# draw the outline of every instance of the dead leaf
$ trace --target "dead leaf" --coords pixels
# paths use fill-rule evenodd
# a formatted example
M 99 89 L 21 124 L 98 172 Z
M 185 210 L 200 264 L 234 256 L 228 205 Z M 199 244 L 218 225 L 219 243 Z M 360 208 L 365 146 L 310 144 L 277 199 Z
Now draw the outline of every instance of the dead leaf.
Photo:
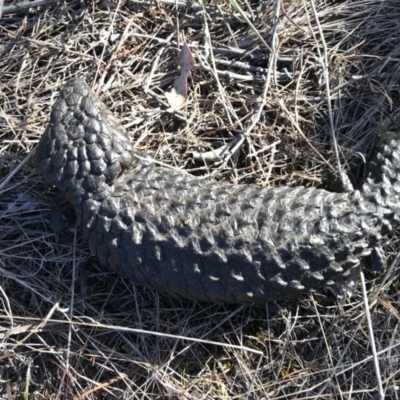
M 176 80 L 175 80 L 173 88 L 170 92 L 166 92 L 165 95 L 170 106 L 170 109 L 167 111 L 175 111 L 181 109 L 185 105 L 187 97 L 187 79 L 189 74 L 191 70 L 195 64 L 195 62 L 189 47 L 186 42 L 185 38 L 183 38 L 183 44 L 180 52 L 177 58 L 177 62 L 180 67 L 180 74 Z

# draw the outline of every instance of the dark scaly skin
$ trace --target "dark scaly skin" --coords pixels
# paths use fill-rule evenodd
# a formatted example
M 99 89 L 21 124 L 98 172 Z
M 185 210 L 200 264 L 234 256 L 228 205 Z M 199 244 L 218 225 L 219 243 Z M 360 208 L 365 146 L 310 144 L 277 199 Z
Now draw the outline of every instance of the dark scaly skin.
M 321 189 L 298 187 L 294 188 L 282 187 L 265 188 L 243 185 L 236 185 L 201 179 L 170 169 L 158 167 L 151 159 L 133 151 L 131 141 L 123 128 L 80 78 L 67 83 L 53 109 L 48 127 L 37 148 L 36 161 L 37 171 L 43 175 L 48 183 L 55 184 L 70 201 L 92 253 L 97 255 L 102 264 L 137 283 L 172 295 L 200 301 L 255 303 L 285 299 L 310 292 L 347 277 L 359 264 L 361 258 L 370 255 L 378 247 L 382 236 L 399 223 L 400 163 L 400 141 L 396 138 L 383 147 L 373 164 L 371 174 L 360 191 L 333 193 Z

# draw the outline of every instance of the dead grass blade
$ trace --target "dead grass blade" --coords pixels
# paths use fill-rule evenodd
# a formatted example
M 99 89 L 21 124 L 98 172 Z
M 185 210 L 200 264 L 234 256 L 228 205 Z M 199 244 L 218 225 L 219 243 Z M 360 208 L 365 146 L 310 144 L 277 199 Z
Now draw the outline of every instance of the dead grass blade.
M 312 1 L 237 1 L 237 9 L 228 2 L 203 2 L 132 0 L 118 1 L 108 10 L 102 2 L 69 1 L 45 6 L 29 1 L 30 12 L 8 14 L 9 8 L 28 3 L 5 1 L 0 27 L 0 354 L 0 397 L 15 399 L 23 397 L 53 399 L 180 399 L 201 400 L 332 398 L 370 400 L 383 395 L 396 399 L 400 380 L 398 265 L 400 244 L 396 233 L 385 243 L 392 267 L 380 274 L 365 269 L 371 321 L 365 318 L 364 296 L 358 286 L 351 297 L 334 298 L 328 293 L 258 308 L 189 303 L 164 297 L 129 283 L 100 268 L 80 238 L 69 231 L 57 236 L 48 230 L 47 216 L 58 194 L 33 173 L 32 152 L 42 134 L 59 90 L 72 76 L 84 76 L 131 133 L 136 150 L 147 152 L 163 165 L 201 176 L 214 175 L 216 179 L 256 185 L 323 185 L 330 170 L 344 169 L 356 186 L 364 179 L 366 163 L 371 157 L 377 132 L 398 129 L 400 66 L 400 9 L 396 0 Z M 185 110 L 172 112 L 163 94 L 171 90 L 179 73 L 175 61 L 179 51 L 178 30 L 183 31 L 195 64 L 188 77 Z M 371 353 L 371 327 L 375 337 L 376 352 Z

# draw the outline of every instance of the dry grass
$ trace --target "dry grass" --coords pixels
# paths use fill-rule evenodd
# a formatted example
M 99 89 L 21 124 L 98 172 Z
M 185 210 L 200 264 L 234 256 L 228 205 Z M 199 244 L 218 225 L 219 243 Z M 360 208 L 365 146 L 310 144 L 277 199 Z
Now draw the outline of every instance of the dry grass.
M 0 28 L 0 220 L 0 399 L 375 399 L 379 397 L 361 290 L 357 290 L 351 298 L 334 299 L 328 294 L 286 303 L 268 304 L 263 308 L 199 304 L 168 299 L 101 270 L 74 234 L 55 235 L 48 230 L 45 219 L 57 194 L 36 176 L 28 156 L 42 134 L 58 91 L 71 76 L 85 76 L 128 128 L 139 150 L 144 150 L 163 162 L 201 175 L 214 174 L 220 180 L 261 185 L 322 185 L 330 171 L 342 165 L 355 184 L 360 184 L 378 132 L 397 128 L 400 70 L 400 0 L 315 1 L 316 14 L 310 1 L 282 0 L 278 10 L 276 1 L 239 2 L 269 47 L 274 43 L 275 59 L 269 64 L 270 51 L 228 2 L 186 3 L 179 1 L 121 1 L 111 13 L 96 2 L 86 2 L 85 9 L 78 0 L 23 15 L 2 17 Z M 386 398 L 397 399 L 400 375 L 399 291 L 395 272 L 386 277 L 369 273 L 367 287 L 378 354 L 381 381 Z M 190 78 L 188 107 L 181 113 L 168 113 L 164 95 L 178 73 L 175 63 L 179 30 L 184 32 L 197 63 Z M 193 153 L 215 149 L 244 133 L 238 152 L 221 164 L 206 166 L 193 159 Z M 400 247 L 397 237 L 392 237 L 387 249 L 394 255 Z M 277 10 L 280 15 L 275 31 L 272 24 Z M 329 79 L 327 83 L 325 59 L 329 60 Z

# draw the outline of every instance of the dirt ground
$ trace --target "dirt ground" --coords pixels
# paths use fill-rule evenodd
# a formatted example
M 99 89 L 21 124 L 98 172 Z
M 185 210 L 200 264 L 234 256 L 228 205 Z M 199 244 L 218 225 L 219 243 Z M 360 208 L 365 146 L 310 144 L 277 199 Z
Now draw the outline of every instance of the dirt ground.
M 54 233 L 49 230 L 47 217 L 58 195 L 35 174 L 32 156 L 59 91 L 71 77 L 84 77 L 132 135 L 137 150 L 145 151 L 159 161 L 197 175 L 212 175 L 215 179 L 261 186 L 298 185 L 324 187 L 331 171 L 345 170 L 356 187 L 363 181 L 379 133 L 398 129 L 400 90 L 400 0 L 319 1 L 270 0 L 184 2 L 180 0 L 64 1 L 15 13 L 6 12 L 16 2 L 5 0 L 0 32 L 0 399 L 225 399 L 397 399 L 400 385 L 400 312 L 397 264 L 400 245 L 396 231 L 385 241 L 389 268 L 377 274 L 363 264 L 366 296 L 359 279 L 351 292 L 336 294 L 328 291 L 285 302 L 269 303 L 262 307 L 195 303 L 167 298 L 120 278 L 100 267 L 76 232 Z M 172 109 L 167 96 L 180 72 L 177 57 L 185 40 L 196 62 L 189 75 L 184 108 Z M 212 154 L 213 162 L 203 163 L 206 154 Z

